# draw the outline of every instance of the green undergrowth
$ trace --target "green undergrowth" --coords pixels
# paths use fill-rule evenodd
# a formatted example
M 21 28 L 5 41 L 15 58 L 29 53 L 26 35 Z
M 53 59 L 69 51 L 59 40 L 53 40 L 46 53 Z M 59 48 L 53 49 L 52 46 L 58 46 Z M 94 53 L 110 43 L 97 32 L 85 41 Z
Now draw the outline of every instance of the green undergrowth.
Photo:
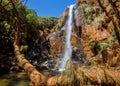
M 103 20 L 102 17 L 102 11 L 100 7 L 95 5 L 85 4 L 87 3 L 82 3 L 81 5 L 80 3 L 79 9 L 82 13 L 84 18 L 85 23 L 90 25 L 94 25 L 96 27 L 100 27 Z
M 107 40 L 91 40 L 89 41 L 89 45 L 91 49 L 95 54 L 96 55 L 101 53 L 101 51 L 102 51 L 113 45 L 113 44 L 117 39 L 114 31 L 113 31 L 109 34 L 111 34 L 111 38 L 109 40 L 105 39 Z

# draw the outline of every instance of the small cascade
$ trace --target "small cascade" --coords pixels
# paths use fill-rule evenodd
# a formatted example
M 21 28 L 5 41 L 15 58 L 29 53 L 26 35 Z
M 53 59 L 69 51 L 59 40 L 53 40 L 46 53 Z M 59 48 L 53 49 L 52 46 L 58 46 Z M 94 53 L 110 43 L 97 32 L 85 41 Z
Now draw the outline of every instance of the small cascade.
M 38 44 L 39 38 L 37 38 L 34 43 L 33 47 L 32 48 L 28 53 L 26 57 L 28 59 L 30 59 L 32 55 L 33 54 L 35 49 L 36 49 L 36 47 Z
M 64 25 L 68 26 L 66 28 L 66 32 L 65 45 L 64 53 L 63 57 L 59 66 L 59 71 L 63 71 L 65 67 L 66 63 L 69 59 L 71 59 L 72 52 L 71 39 L 72 28 L 73 16 L 73 9 L 74 5 L 70 5 L 69 8 L 68 18 L 66 24 Z

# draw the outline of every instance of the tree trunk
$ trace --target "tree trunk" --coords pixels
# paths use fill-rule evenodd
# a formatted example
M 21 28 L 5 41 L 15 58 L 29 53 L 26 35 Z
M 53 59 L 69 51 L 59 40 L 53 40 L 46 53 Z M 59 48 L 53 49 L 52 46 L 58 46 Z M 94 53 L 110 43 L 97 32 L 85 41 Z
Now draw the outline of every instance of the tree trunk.
M 119 86 L 120 84 L 120 70 L 118 71 L 119 70 L 114 70 L 103 68 L 105 67 L 101 68 L 103 67 L 93 66 L 95 67 L 88 68 L 80 67 L 76 70 L 72 70 L 67 73 L 63 73 L 53 77 L 49 78 L 47 82 L 47 86 L 91 86 L 95 85 L 110 86 L 117 86 L 117 85 Z
M 27 72 L 30 79 L 30 86 L 45 86 L 46 82 L 45 84 L 46 80 L 46 77 L 42 74 L 36 70 L 36 68 L 32 65 L 31 65 L 29 61 L 25 59 L 24 55 L 22 54 L 21 53 L 19 49 L 20 34 L 20 19 L 19 14 L 15 6 L 15 2 L 14 4 L 13 0 L 10 0 L 11 3 L 15 12 L 16 17 L 15 15 L 16 27 L 17 27 L 15 35 L 15 40 L 13 45 L 14 47 L 14 52 L 16 59 L 17 57 L 18 65 L 21 67 Z

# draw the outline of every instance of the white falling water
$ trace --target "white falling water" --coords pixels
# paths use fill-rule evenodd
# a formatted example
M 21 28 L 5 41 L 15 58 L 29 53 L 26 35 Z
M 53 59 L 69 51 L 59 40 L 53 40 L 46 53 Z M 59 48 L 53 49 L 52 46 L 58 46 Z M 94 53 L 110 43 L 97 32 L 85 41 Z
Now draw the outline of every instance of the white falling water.
M 71 39 L 72 27 L 73 13 L 72 13 L 74 5 L 70 5 L 69 8 L 69 10 L 67 22 L 66 25 L 67 23 L 66 33 L 66 37 L 65 48 L 63 57 L 61 63 L 59 67 L 59 71 L 63 71 L 65 67 L 67 61 L 71 58 L 72 52 Z

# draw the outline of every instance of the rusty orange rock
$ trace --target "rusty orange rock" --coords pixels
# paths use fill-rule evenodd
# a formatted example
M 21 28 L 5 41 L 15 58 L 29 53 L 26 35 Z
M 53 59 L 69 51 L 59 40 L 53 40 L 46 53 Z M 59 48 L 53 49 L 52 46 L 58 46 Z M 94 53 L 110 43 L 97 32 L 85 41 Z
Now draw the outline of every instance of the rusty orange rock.
M 103 29 L 99 29 L 99 30 L 93 26 L 88 25 L 87 27 L 86 25 L 86 32 L 90 39 L 93 40 L 99 40 L 110 39 L 110 37 L 111 37 L 109 32 L 107 30 Z

